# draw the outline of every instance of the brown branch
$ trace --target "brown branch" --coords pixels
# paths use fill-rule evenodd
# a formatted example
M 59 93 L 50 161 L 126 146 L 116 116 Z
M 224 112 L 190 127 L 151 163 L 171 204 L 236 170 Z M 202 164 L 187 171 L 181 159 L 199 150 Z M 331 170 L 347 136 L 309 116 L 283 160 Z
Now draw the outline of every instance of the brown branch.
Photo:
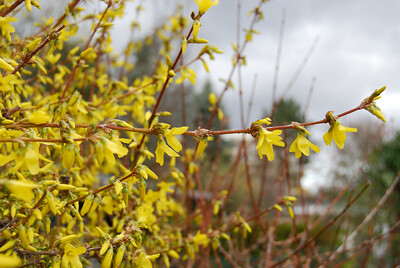
M 7 15 L 20 5 L 20 4 L 25 1 L 23 0 L 18 0 L 13 3 L 13 4 L 6 8 L 1 11 L 0 14 L 1 17 L 5 17 Z
M 28 255 L 35 256 L 39 256 L 43 255 L 54 256 L 59 255 L 61 251 L 57 250 L 45 251 L 34 251 L 19 249 L 14 250 L 19 254 L 17 255 L 23 255 L 30 256 Z
M 93 194 L 97 194 L 105 190 L 109 189 L 113 187 L 116 181 L 118 181 L 122 182 L 133 176 L 135 173 L 135 171 L 132 172 L 124 177 L 118 180 L 114 180 L 113 182 L 107 185 L 101 187 L 94 191 L 93 190 Z M 87 194 L 75 199 L 68 202 L 67 202 L 66 206 L 70 205 L 78 201 L 80 201 L 86 198 L 86 197 L 91 193 Z
M 338 254 L 339 254 L 344 251 L 345 247 L 344 248 L 345 243 L 352 243 L 352 242 L 359 232 L 374 216 L 382 207 L 388 198 L 393 192 L 395 188 L 400 180 L 400 172 L 396 177 L 391 186 L 387 189 L 385 194 L 374 208 L 364 219 L 350 235 L 342 245 L 336 250 L 335 254 L 333 254 L 329 260 L 333 260 L 336 256 Z
M 88 49 L 91 41 L 99 28 L 102 21 L 109 8 L 111 7 L 112 3 L 112 1 L 109 1 L 106 8 L 103 13 L 97 24 L 94 29 L 90 37 L 86 43 L 83 49 L 84 50 Z M 59 102 L 61 103 L 64 99 L 66 93 L 71 83 L 75 73 L 82 61 L 82 59 L 80 58 L 75 65 L 68 79 Z
M 69 13 L 78 5 L 81 0 L 75 0 L 69 4 L 68 5 L 68 11 Z M 62 22 L 67 16 L 67 12 L 62 15 L 62 16 L 58 18 L 57 22 L 54 24 L 53 28 L 55 28 L 62 23 Z
M 148 124 L 150 127 L 156 115 L 156 113 L 161 102 L 161 100 L 167 87 L 169 81 L 171 77 L 169 74 L 168 74 L 166 79 L 160 92 L 160 94 L 155 105 L 153 109 L 152 114 L 148 122 Z M 145 137 L 144 134 L 138 145 L 132 162 L 131 169 L 133 169 L 138 159 L 139 154 L 140 150 L 143 145 Z M 174 62 L 170 68 L 170 70 L 174 70 L 176 66 L 182 55 L 182 45 L 177 56 L 176 57 Z M 193 24 L 188 33 L 187 38 L 189 38 L 193 30 Z
M 370 183 L 367 183 L 364 187 L 357 195 L 357 196 L 349 201 L 346 206 L 339 214 L 329 221 L 329 223 L 325 225 L 325 227 L 314 236 L 301 246 L 296 249 L 296 250 L 291 252 L 288 256 L 274 264 L 270 267 L 279 267 L 293 256 L 311 244 L 323 233 L 331 226 L 342 216 L 347 212 L 347 211 L 355 202 L 367 189 L 370 185 Z
M 187 135 L 196 137 L 211 136 L 233 134 L 254 134 L 258 132 L 258 128 L 245 128 L 247 129 L 227 130 L 220 130 L 216 131 L 205 129 L 199 129 L 192 131 L 187 131 L 181 135 Z M 156 130 L 146 128 L 124 127 L 118 126 L 111 124 L 98 124 L 95 128 L 106 129 L 106 128 L 116 130 L 130 132 L 134 132 L 146 134 L 159 134 Z M 41 128 L 46 127 L 57 128 L 61 127 L 59 123 L 45 123 L 41 124 L 25 123 L 12 123 L 14 124 L 4 125 L 2 126 L 8 129 L 33 128 Z M 299 126 L 304 126 L 302 127 L 313 125 L 328 123 L 327 119 L 320 120 L 311 122 L 270 127 L 266 127 L 267 131 L 290 129 L 294 129 Z M 61 142 L 61 139 L 37 139 L 17 138 L 12 139 L 0 139 L 0 142 L 19 142 L 19 140 L 24 140 L 32 142 Z M 357 107 L 336 116 L 341 117 L 362 109 L 369 103 L 363 103 Z M 92 127 L 88 124 L 76 124 L 75 127 L 78 128 L 87 128 Z M 86 138 L 82 139 L 75 139 L 78 141 L 86 140 Z M 141 145 L 144 141 L 144 138 L 141 139 Z M 141 146 L 138 146 L 137 153 L 139 150 Z
M 65 25 L 61 25 L 59 28 L 49 33 L 34 50 L 27 55 L 19 62 L 17 67 L 10 73 L 13 74 L 14 74 L 20 71 L 23 67 L 27 65 L 30 60 L 45 46 L 51 41 L 57 38 L 61 31 L 62 30 L 65 28 Z
M 243 41 L 242 45 L 238 44 L 237 44 L 240 48 L 237 53 L 235 57 L 235 63 L 230 72 L 226 83 L 220 95 L 217 100 L 216 104 L 213 106 L 211 115 L 207 124 L 205 128 L 210 129 L 213 121 L 218 111 L 218 109 L 221 103 L 222 99 L 223 96 L 228 89 L 233 76 L 234 72 L 236 68 L 240 63 L 239 63 L 242 58 L 242 56 L 247 45 L 249 41 L 248 42 L 247 38 Z M 255 11 L 249 28 L 250 32 L 254 27 L 258 19 L 260 14 L 259 11 Z M 266 1 L 262 0 L 261 0 L 257 6 L 258 7 L 260 7 Z

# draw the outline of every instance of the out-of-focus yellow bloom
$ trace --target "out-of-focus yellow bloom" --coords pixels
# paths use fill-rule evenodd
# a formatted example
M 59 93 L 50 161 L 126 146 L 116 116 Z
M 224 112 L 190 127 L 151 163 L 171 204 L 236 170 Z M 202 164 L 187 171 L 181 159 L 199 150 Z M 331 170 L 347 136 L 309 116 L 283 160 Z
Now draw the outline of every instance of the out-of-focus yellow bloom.
M 313 144 L 308 140 L 306 138 L 305 133 L 299 131 L 296 138 L 290 147 L 290 152 L 294 152 L 295 153 L 295 157 L 298 158 L 303 154 L 309 156 L 310 154 L 310 148 L 316 152 L 318 152 L 320 151 L 319 147 Z
M 224 114 L 222 109 L 220 108 L 218 108 L 217 112 L 218 118 L 220 121 L 223 120 Z
M 7 72 L 12 72 L 14 69 L 12 65 L 11 65 L 1 58 L 0 59 L 0 68 L 6 71 Z
M 25 0 L 26 9 L 30 12 L 31 12 L 32 5 L 31 0 Z
M 48 121 L 50 118 L 51 117 L 48 115 L 43 111 L 38 110 L 40 111 L 35 111 L 33 114 L 28 117 L 28 121 L 31 123 L 36 124 L 42 124 L 48 122 Z
M 201 234 L 200 231 L 197 231 L 196 235 L 193 238 L 193 243 L 197 245 L 203 245 L 208 243 L 209 241 L 209 240 L 206 234 Z
M 212 105 L 210 106 L 214 106 L 217 100 L 215 93 L 211 92 L 208 97 L 209 101 L 209 103 Z
M 174 258 L 179 259 L 180 257 L 178 253 L 174 250 L 169 250 L 168 253 L 168 255 Z
M 289 216 L 293 219 L 295 215 L 294 214 L 293 208 L 291 206 L 287 206 L 287 210 L 289 214 Z
M 147 268 L 152 268 L 152 265 L 151 260 L 157 259 L 160 255 L 160 254 L 147 255 L 143 252 L 141 252 L 138 257 L 137 257 L 135 261 L 135 265 L 138 267 Z
M 6 251 L 7 250 L 11 248 L 15 245 L 16 241 L 17 240 L 11 240 L 9 241 L 2 246 L 0 248 L 0 252 Z
M 21 82 L 16 76 L 11 74 L 4 77 L 0 74 L 0 91 L 5 92 L 13 92 L 14 90 L 14 85 L 22 83 Z M 0 25 L 1 23 L 1 16 L 0 18 Z
M 9 255 L 0 254 L 0 259 L 1 267 L 8 268 L 18 267 L 22 264 L 22 260 L 16 256 L 7 256 Z
M 210 0 L 195 0 L 195 1 L 199 7 L 199 11 L 200 15 L 204 14 L 208 9 L 215 5 L 218 5 L 219 3 L 219 1 L 217 0 L 214 1 Z
M 175 82 L 177 84 L 182 84 L 186 77 L 193 85 L 196 83 L 196 73 L 191 69 L 187 67 L 183 67 L 180 71 L 181 75 Z
M 16 32 L 15 31 L 15 29 L 8 23 L 18 20 L 17 18 L 11 17 L 0 17 L 0 27 L 2 34 L 2 36 L 7 37 L 5 38 L 9 41 L 7 42 L 11 42 L 11 38 L 10 33 Z
M 79 268 L 83 267 L 83 266 L 78 256 L 86 252 L 86 248 L 84 247 L 80 247 L 76 248 L 72 245 L 69 243 L 65 245 L 64 250 L 64 254 L 62 260 L 62 267 L 66 267 L 66 268 L 70 267 Z
M 323 135 L 323 138 L 326 144 L 330 146 L 332 142 L 332 138 L 334 140 L 339 149 L 343 149 L 345 140 L 346 140 L 346 132 L 357 132 L 357 128 L 350 128 L 342 126 L 338 121 L 334 121 L 336 122 L 332 123 L 328 131 L 328 132 Z
M 24 181 L 9 180 L 5 185 L 8 190 L 18 198 L 23 200 L 29 202 L 35 197 L 33 190 L 39 187 L 41 187 L 40 186 L 28 180 Z
M 257 145 L 256 149 L 258 150 L 258 153 L 261 160 L 265 154 L 270 162 L 274 159 L 273 145 L 283 147 L 285 146 L 284 142 L 281 141 L 282 137 L 278 136 L 280 135 L 282 131 L 280 130 L 269 131 L 262 127 L 259 130 L 259 136 Z
M 141 178 L 138 183 L 139 196 L 141 201 L 144 201 L 146 196 L 146 183 L 143 178 Z

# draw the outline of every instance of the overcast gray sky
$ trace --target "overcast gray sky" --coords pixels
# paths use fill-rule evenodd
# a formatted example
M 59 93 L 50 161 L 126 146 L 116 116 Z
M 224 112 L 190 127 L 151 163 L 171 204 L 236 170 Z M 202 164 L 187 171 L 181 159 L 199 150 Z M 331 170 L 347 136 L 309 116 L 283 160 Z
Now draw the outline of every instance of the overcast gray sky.
M 400 1 L 392 0 L 383 1 L 361 0 L 346 1 L 342 0 L 331 1 L 325 0 L 274 0 L 263 6 L 265 20 L 258 23 L 255 28 L 261 33 L 254 36 L 254 41 L 248 45 L 245 54 L 248 65 L 242 69 L 243 85 L 246 103 L 248 102 L 255 74 L 258 75 L 251 117 L 251 122 L 262 117 L 262 111 L 271 105 L 271 95 L 282 14 L 285 9 L 286 15 L 278 84 L 278 96 L 282 93 L 295 73 L 317 36 L 319 40 L 314 51 L 292 88 L 289 95 L 304 105 L 313 77 L 317 78 L 309 109 L 308 118 L 315 120 L 323 118 L 328 109 L 339 113 L 356 106 L 375 89 L 386 84 L 387 90 L 378 104 L 391 125 L 398 125 L 400 117 L 400 75 L 400 15 Z M 207 75 L 200 64 L 192 66 L 198 71 L 198 85 L 202 85 L 206 79 L 211 79 L 217 94 L 224 87 L 219 78 L 226 79 L 230 71 L 232 53 L 231 42 L 236 40 L 237 10 L 238 0 L 220 0 L 219 5 L 212 8 L 203 16 L 199 37 L 204 38 L 224 51 L 224 55 L 218 55 L 213 63 L 208 60 L 211 72 Z M 171 13 L 176 3 L 186 3 L 187 15 L 192 10 L 198 11 L 194 1 L 158 0 L 160 1 L 143 1 L 144 5 L 154 15 L 141 16 L 142 34 L 150 30 L 160 17 Z M 229 91 L 224 102 L 226 111 L 231 117 L 231 128 L 240 128 L 238 109 L 238 91 Z M 259 1 L 252 0 L 242 1 L 241 20 L 241 28 L 248 28 L 249 20 L 246 15 Z M 237 77 L 232 81 L 237 85 Z

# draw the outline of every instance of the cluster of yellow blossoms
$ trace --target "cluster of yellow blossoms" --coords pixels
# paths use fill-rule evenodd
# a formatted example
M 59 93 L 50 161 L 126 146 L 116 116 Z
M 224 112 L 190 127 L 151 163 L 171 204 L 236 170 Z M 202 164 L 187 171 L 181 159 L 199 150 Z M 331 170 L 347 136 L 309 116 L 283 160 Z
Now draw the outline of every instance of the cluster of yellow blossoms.
M 187 36 L 183 35 L 187 19 L 177 15 L 156 32 L 162 46 L 160 54 L 167 62 L 158 61 L 151 77 L 145 76 L 132 79 L 130 75 L 135 67 L 130 61 L 132 54 L 143 47 L 143 41 L 129 42 L 122 58 L 113 52 L 110 29 L 115 19 L 124 15 L 125 0 L 101 1 L 102 12 L 88 15 L 83 7 L 78 6 L 79 0 L 73 0 L 58 19 L 46 18 L 35 28 L 38 32 L 25 39 L 18 38 L 12 25 L 23 4 L 29 13 L 33 7 L 40 9 L 39 0 L 16 1 L 6 0 L 0 2 L 0 70 L 0 175 L 0 214 L 1 218 L 0 243 L 0 267 L 30 266 L 75 267 L 89 266 L 92 258 L 101 263 L 101 267 L 152 267 L 152 262 L 162 260 L 167 268 L 172 260 L 195 260 L 202 248 L 222 249 L 221 241 L 232 239 L 227 226 L 198 223 L 207 216 L 192 208 L 190 196 L 197 199 L 193 179 L 199 169 L 198 160 L 213 135 L 211 130 L 190 132 L 187 127 L 174 127 L 158 121 L 171 113 L 156 111 L 163 92 L 176 75 L 181 74 L 174 82 L 180 85 L 186 79 L 195 84 L 197 74 L 186 65 L 179 69 L 175 66 L 190 43 L 204 44 L 209 41 L 198 38 L 202 15 L 217 4 L 219 0 L 195 0 L 199 10 L 192 16 L 193 24 Z M 258 137 L 256 148 L 261 159 L 265 154 L 270 161 L 275 158 L 273 146 L 285 146 L 281 136 L 282 130 L 269 130 L 262 125 L 271 125 L 271 120 L 267 118 L 255 121 L 247 133 Z M 328 114 L 326 122 L 331 125 L 323 140 L 330 146 L 333 139 L 339 148 L 343 148 L 346 137 L 345 132 L 355 132 L 356 129 L 343 127 L 335 116 Z M 299 132 L 290 149 L 298 157 L 310 154 L 310 149 L 318 152 L 319 148 L 305 138 L 311 134 L 298 124 L 292 124 Z M 66 51 L 64 45 L 72 43 L 82 21 L 92 22 L 92 35 L 80 45 Z M 220 210 L 228 195 L 227 190 L 221 190 L 211 199 L 212 215 L 222 215 Z M 184 150 L 177 136 L 190 133 L 198 142 L 197 153 L 190 149 Z M 200 60 L 208 72 L 208 66 L 203 56 L 208 55 L 212 61 L 215 54 L 223 52 L 213 46 L 205 45 L 195 60 Z M 253 230 L 239 212 L 232 223 L 246 235 Z M 382 91 L 365 101 L 365 108 L 383 120 L 380 109 L 373 103 Z M 215 95 L 209 96 L 210 108 L 222 120 L 224 115 Z M 286 206 L 290 217 L 294 216 L 292 207 L 295 197 L 285 196 L 280 204 Z M 175 40 L 181 43 L 181 50 L 174 62 L 169 57 Z M 154 152 L 151 141 L 152 134 L 157 138 Z M 165 153 L 172 158 L 164 167 Z M 188 228 L 184 228 L 176 222 L 187 222 Z M 271 207 L 282 212 L 278 203 Z M 254 31 L 250 31 L 247 37 L 249 42 Z M 255 16 L 261 17 L 261 11 L 255 11 Z M 180 163 L 176 165 L 176 159 L 182 155 Z M 180 165 L 185 165 L 188 169 L 181 171 Z M 151 43 L 153 37 L 147 37 L 146 42 Z M 133 28 L 139 27 L 135 21 Z M 165 172 L 159 171 L 161 165 Z

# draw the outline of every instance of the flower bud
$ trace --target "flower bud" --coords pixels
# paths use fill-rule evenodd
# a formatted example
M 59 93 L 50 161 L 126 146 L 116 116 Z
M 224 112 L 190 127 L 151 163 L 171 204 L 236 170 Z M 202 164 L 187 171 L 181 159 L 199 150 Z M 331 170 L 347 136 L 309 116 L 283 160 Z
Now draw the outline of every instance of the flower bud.
M 10 241 L 9 241 L 2 246 L 0 248 L 0 252 L 6 251 L 7 250 L 11 248 L 15 245 L 16 241 L 17 240 L 12 240 Z
M 114 267 L 119 267 L 120 263 L 121 264 L 125 251 L 126 247 L 123 243 L 119 248 L 115 257 L 114 262 Z
M 83 216 L 88 212 L 89 212 L 90 209 L 93 201 L 93 194 L 89 194 L 85 199 L 84 203 L 81 210 L 81 215 Z
M 193 39 L 196 39 L 200 28 L 201 24 L 199 20 L 195 20 L 193 24 Z
M 29 242 L 26 229 L 22 224 L 20 224 L 18 232 L 19 232 L 19 236 L 23 245 L 24 248 L 28 248 L 29 244 Z
M 99 254 L 102 255 L 107 252 L 107 251 L 110 246 L 110 241 L 108 240 L 103 243 L 101 248 Z
M 107 268 L 111 267 L 111 265 L 114 253 L 112 245 L 108 250 L 101 264 L 101 268 Z
M 187 46 L 187 39 L 185 35 L 183 35 L 182 38 L 181 47 L 182 45 L 182 54 L 184 54 Z
M 146 182 L 141 178 L 139 182 L 138 183 L 139 196 L 141 201 L 144 201 L 146 194 Z

